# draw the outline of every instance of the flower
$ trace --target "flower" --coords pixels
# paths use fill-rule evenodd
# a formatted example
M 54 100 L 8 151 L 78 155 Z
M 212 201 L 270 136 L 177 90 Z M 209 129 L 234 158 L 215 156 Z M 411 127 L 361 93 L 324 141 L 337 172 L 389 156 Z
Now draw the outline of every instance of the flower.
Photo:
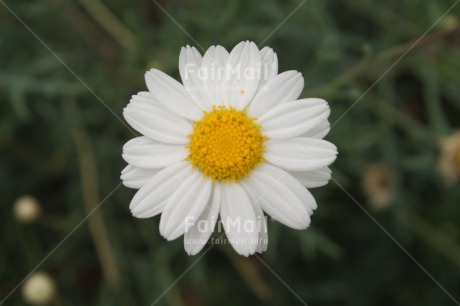
M 278 74 L 278 57 L 271 48 L 266 47 L 259 51 L 254 42 L 240 42 L 230 53 L 220 46 L 211 46 L 203 56 L 193 47 L 182 48 L 179 59 L 179 69 L 183 84 L 156 69 L 149 70 L 145 76 L 148 91 L 134 95 L 123 113 L 127 122 L 143 135 L 127 142 L 123 148 L 123 157 L 129 164 L 122 172 L 121 178 L 126 186 L 139 189 L 130 203 L 130 210 L 136 218 L 149 218 L 161 213 L 160 234 L 170 241 L 184 235 L 184 247 L 188 254 L 195 255 L 204 247 L 213 232 L 219 217 L 228 240 L 239 254 L 246 256 L 267 250 L 268 239 L 264 212 L 281 223 L 295 229 L 306 229 L 310 223 L 310 216 L 317 207 L 315 199 L 307 189 L 326 185 L 332 174 L 328 167 L 336 159 L 337 151 L 334 145 L 322 139 L 330 130 L 328 119 L 330 108 L 325 100 L 314 98 L 297 100 L 303 89 L 304 81 L 300 72 L 289 71 Z
M 445 184 L 449 186 L 453 185 L 459 180 L 460 176 L 460 130 L 456 130 L 449 136 L 445 137 L 440 140 L 440 144 L 441 154 L 438 163 L 438 169 L 441 174 L 444 178 Z

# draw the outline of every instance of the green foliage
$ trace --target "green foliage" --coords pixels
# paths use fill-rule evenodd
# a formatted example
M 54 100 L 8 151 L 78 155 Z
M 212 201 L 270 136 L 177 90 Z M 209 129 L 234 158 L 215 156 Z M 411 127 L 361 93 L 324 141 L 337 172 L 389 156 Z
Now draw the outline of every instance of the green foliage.
M 291 17 L 286 19 L 301 2 L 292 0 L 246 1 L 177 0 L 159 2 L 169 16 L 152 1 L 104 0 L 102 4 L 120 21 L 128 36 L 106 24 L 102 13 L 94 15 L 84 1 L 43 0 L 13 1 L 0 0 L 0 181 L 2 194 L 0 252 L 0 301 L 48 254 L 37 270 L 47 272 L 56 280 L 58 291 L 55 305 L 150 305 L 159 298 L 158 305 L 301 305 L 295 294 L 310 305 L 455 305 L 446 291 L 459 300 L 459 241 L 460 185 L 446 186 L 436 167 L 439 157 L 438 139 L 460 128 L 460 80 L 459 33 L 431 39 L 433 33 L 446 33 L 458 28 L 460 4 L 438 21 L 454 0 L 390 0 L 305 1 Z M 332 168 L 335 181 L 312 192 L 319 204 L 310 229 L 298 232 L 269 221 L 269 251 L 260 257 L 270 270 L 257 258 L 236 258 L 223 245 L 215 245 L 191 258 L 183 251 L 182 240 L 167 242 L 158 233 L 159 218 L 141 220 L 131 217 L 128 206 L 135 191 L 121 186 L 100 207 L 120 279 L 116 285 L 105 277 L 96 240 L 85 222 L 72 232 L 88 213 L 82 189 L 85 176 L 79 165 L 81 157 L 76 145 L 74 131 L 81 132 L 96 165 L 98 197 L 102 200 L 120 183 L 119 176 L 124 163 L 121 157 L 121 146 L 134 135 L 122 124 L 121 114 L 131 95 L 146 89 L 142 74 L 152 66 L 178 78 L 177 64 L 180 48 L 187 44 L 205 48 L 217 43 L 229 49 L 244 39 L 271 46 L 278 54 L 281 71 L 297 69 L 306 77 L 303 97 L 319 96 L 331 102 L 333 128 L 327 138 L 338 146 L 339 156 Z M 381 211 L 373 210 L 372 199 L 362 191 L 365 170 L 374 163 L 386 165 L 392 172 L 389 204 Z M 42 215 L 36 223 L 22 225 L 12 214 L 14 201 L 25 193 L 35 196 L 41 203 Z M 407 42 L 419 38 L 435 23 L 427 38 L 406 55 Z M 25 305 L 19 289 L 10 295 L 4 305 Z M 267 286 L 271 295 L 265 302 L 257 293 L 257 286 Z M 248 272 L 259 276 L 255 284 L 246 280 Z M 5 7 L 3 2 L 29 27 L 33 34 Z M 122 42 L 130 37 L 134 40 L 127 48 Z M 238 270 L 238 263 L 246 264 L 249 270 Z

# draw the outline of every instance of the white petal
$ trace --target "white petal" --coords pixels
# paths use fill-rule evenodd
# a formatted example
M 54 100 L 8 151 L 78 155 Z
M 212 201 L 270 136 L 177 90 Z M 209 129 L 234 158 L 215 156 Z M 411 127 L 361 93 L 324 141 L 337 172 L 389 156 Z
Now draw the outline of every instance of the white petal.
M 185 177 L 189 177 L 193 171 L 189 163 L 187 162 L 182 162 L 170 166 L 160 171 L 149 180 L 134 196 L 130 204 L 130 209 L 133 215 L 138 218 L 147 218 L 152 217 L 162 212 L 168 200 L 177 188 L 183 181 Z
M 212 180 L 207 177 L 203 177 L 202 173 L 193 169 L 193 173 L 187 177 L 183 177 L 183 181 L 180 185 L 176 186 L 177 190 L 174 191 L 167 204 L 162 214 L 160 222 L 160 234 L 168 240 L 173 240 L 184 234 L 186 232 L 195 224 L 205 208 L 209 200 L 212 188 Z
M 202 116 L 202 108 L 192 100 L 185 90 L 183 85 L 168 75 L 156 69 L 152 69 L 145 74 L 145 78 L 148 89 L 155 98 L 158 101 L 166 108 L 176 115 L 192 120 L 199 120 Z
M 268 137 L 266 138 L 280 139 L 300 136 L 316 129 L 321 124 L 327 121 L 330 113 L 330 108 L 325 100 L 312 98 L 310 99 L 303 99 L 289 102 L 279 105 L 268 111 L 256 121 L 262 125 L 262 133 Z
M 206 207 L 201 215 L 198 219 L 196 223 L 184 234 L 184 247 L 186 251 L 189 255 L 195 255 L 200 252 L 207 242 L 214 230 L 218 217 L 220 209 L 221 199 L 221 193 L 219 184 L 213 184 L 213 190 Z
M 248 111 L 248 115 L 251 117 L 260 117 L 266 112 L 278 105 L 287 102 L 296 100 L 302 92 L 304 84 L 304 80 L 301 74 L 296 71 L 287 71 L 278 75 L 266 83 L 264 87 L 258 92 L 249 106 Z
M 126 108 L 124 108 L 123 115 L 127 122 L 135 129 L 144 135 L 161 142 L 172 144 L 185 144 L 189 142 L 187 135 L 193 132 L 193 128 L 189 121 L 176 115 L 157 103 L 150 93 L 139 93 L 138 95 L 134 95 Z
M 261 76 L 259 84 L 259 88 L 263 87 L 267 82 L 275 77 L 278 73 L 278 60 L 277 55 L 272 49 L 268 47 L 264 47 L 260 52 L 261 62 Z
M 203 86 L 203 81 L 200 75 L 199 71 L 201 67 L 202 63 L 202 57 L 200 53 L 193 47 L 187 46 L 181 49 L 181 52 L 179 58 L 179 69 L 182 81 L 184 85 L 185 90 L 199 107 L 203 110 L 210 109 L 212 105 L 208 99 L 206 92 Z
M 218 46 L 211 46 L 206 52 L 203 58 L 201 67 L 202 79 L 203 84 L 206 90 L 206 94 L 211 105 L 224 105 L 221 89 L 221 85 L 223 80 L 225 66 L 227 62 L 229 54 L 225 48 Z
M 241 181 L 240 184 L 246 192 L 254 209 L 256 216 L 258 224 L 258 233 L 259 231 L 258 239 L 259 239 L 257 248 L 255 252 L 261 253 L 265 252 L 268 247 L 268 230 L 266 221 L 264 213 L 258 198 L 254 192 L 248 185 Z
M 241 110 L 247 106 L 254 96 L 257 90 L 259 84 L 261 64 L 260 63 L 260 55 L 256 44 L 252 42 L 246 41 L 238 44 L 231 52 L 225 67 L 224 78 L 222 84 L 222 93 L 224 105 L 234 107 Z
M 302 171 L 310 171 L 319 169 L 330 165 L 336 159 L 337 151 L 336 147 L 330 142 L 320 139 L 301 137 L 296 137 L 298 138 L 286 139 L 267 140 L 265 143 L 266 148 L 263 154 L 265 159 L 272 164 L 287 170 Z
M 327 184 L 331 178 L 331 170 L 327 167 L 326 167 L 313 171 L 288 171 L 291 175 L 297 179 L 301 184 L 307 188 L 314 188 L 323 186 Z
M 127 165 L 121 172 L 121 179 L 126 187 L 137 189 L 139 189 L 146 184 L 148 180 L 152 178 L 152 177 L 162 169 L 146 169 L 135 167 L 131 165 Z
M 231 244 L 237 253 L 244 256 L 248 256 L 254 254 L 257 248 L 259 231 L 258 232 L 257 219 L 255 213 L 248 196 L 240 185 L 231 181 L 225 184 L 221 183 L 221 208 L 220 213 L 221 221 L 228 239 Z
M 141 137 L 133 138 L 124 145 L 122 157 L 129 163 L 137 167 L 152 169 L 165 167 L 184 160 L 187 156 L 188 152 L 184 145 L 172 145 L 158 142 L 142 135 Z
M 281 223 L 295 229 L 304 229 L 308 227 L 310 223 L 310 216 L 316 207 L 316 202 L 309 192 L 294 178 L 286 172 L 276 167 L 264 163 L 252 171 L 250 177 L 244 180 L 244 183 L 255 192 L 260 201 L 262 207 L 265 212 Z
M 315 128 L 309 131 L 302 135 L 302 137 L 306 137 L 322 139 L 323 138 L 329 133 L 331 127 L 329 121 L 327 120 L 325 120 Z

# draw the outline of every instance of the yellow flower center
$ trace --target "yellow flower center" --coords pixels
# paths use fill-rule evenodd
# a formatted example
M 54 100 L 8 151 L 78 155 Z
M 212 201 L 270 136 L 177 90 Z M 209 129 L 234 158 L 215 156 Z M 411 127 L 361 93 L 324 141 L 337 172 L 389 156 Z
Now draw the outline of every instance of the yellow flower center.
M 188 136 L 191 140 L 187 147 L 190 152 L 187 158 L 192 164 L 194 168 L 196 167 L 207 176 L 210 176 L 214 181 L 219 180 L 226 182 L 231 179 L 236 182 L 244 176 L 248 177 L 250 171 L 264 161 L 262 154 L 264 148 L 263 144 L 266 138 L 260 132 L 261 126 L 255 123 L 256 118 L 248 118 L 246 111 L 239 111 L 231 107 L 219 106 L 214 106 L 211 112 L 204 112 L 204 117 L 200 121 L 194 122 L 194 128 L 193 133 Z

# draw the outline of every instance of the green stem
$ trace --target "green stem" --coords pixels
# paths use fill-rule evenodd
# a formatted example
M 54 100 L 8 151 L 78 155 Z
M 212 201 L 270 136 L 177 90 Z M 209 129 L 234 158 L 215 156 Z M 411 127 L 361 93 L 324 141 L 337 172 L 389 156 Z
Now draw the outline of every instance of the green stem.
M 366 58 L 340 76 L 319 88 L 306 92 L 306 96 L 316 96 L 320 97 L 327 96 L 342 86 L 357 78 L 360 75 L 366 71 L 368 67 L 404 54 L 406 52 L 420 49 L 434 42 L 460 33 L 460 25 L 452 29 L 446 30 L 433 33 L 420 40 L 415 40 L 393 47 L 382 52 L 370 59 Z
M 437 135 L 414 119 L 410 116 L 399 110 L 392 105 L 382 102 L 370 108 L 376 115 L 381 116 L 386 120 L 390 121 L 404 130 L 421 138 L 428 140 L 429 142 L 437 145 L 439 139 Z
M 106 278 L 114 289 L 118 289 L 121 284 L 120 272 L 113 253 L 105 223 L 101 212 L 97 207 L 100 202 L 100 197 L 98 189 L 97 170 L 94 154 L 90 138 L 84 127 L 79 122 L 79 110 L 76 102 L 70 99 L 66 105 L 66 111 L 69 121 L 73 123 L 71 132 L 74 141 L 79 163 L 84 203 L 86 213 L 92 215 L 88 219 L 88 223 L 91 235 L 101 267 Z
M 121 46 L 128 50 L 133 48 L 136 43 L 136 38 L 115 16 L 112 12 L 108 9 L 98 0 L 79 0 L 80 3 L 85 10 L 107 31 Z
M 270 288 L 267 284 L 254 264 L 249 258 L 244 258 L 239 255 L 237 255 L 233 249 L 226 245 L 223 245 L 222 249 L 230 261 L 241 277 L 247 284 L 260 301 L 268 301 L 272 297 L 272 293 Z
M 184 302 L 177 288 L 176 283 L 179 280 L 173 274 L 170 268 L 170 264 L 168 261 L 168 257 L 165 249 L 161 248 L 151 252 L 154 254 L 153 259 L 156 263 L 155 267 L 156 271 L 155 272 L 162 288 L 162 295 L 156 297 L 155 302 L 159 301 L 160 298 L 164 298 L 164 299 L 168 305 L 180 306 L 184 306 Z
M 460 246 L 453 241 L 448 238 L 441 232 L 431 225 L 415 212 L 411 211 L 404 214 L 405 220 L 409 220 L 409 222 L 415 234 L 421 238 L 422 240 L 449 259 L 454 263 L 460 266 Z

